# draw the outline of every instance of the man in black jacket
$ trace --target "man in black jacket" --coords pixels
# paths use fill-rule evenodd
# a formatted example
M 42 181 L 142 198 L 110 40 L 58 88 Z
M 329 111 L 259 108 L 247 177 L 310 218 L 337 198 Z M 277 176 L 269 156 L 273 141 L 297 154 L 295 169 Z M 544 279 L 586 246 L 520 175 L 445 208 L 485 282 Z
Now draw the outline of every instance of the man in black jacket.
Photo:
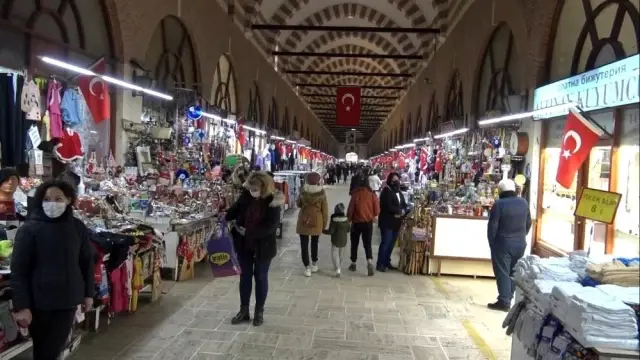
M 490 213 L 487 232 L 488 241 L 491 249 L 492 263 L 499 294 L 497 302 L 487 305 L 491 310 L 509 311 L 515 291 L 515 285 L 512 280 L 514 268 L 519 259 L 523 257 L 527 245 L 526 236 L 531 227 L 531 218 L 528 203 L 516 194 L 516 186 L 514 180 L 504 179 L 499 183 L 500 197 L 493 206 Z

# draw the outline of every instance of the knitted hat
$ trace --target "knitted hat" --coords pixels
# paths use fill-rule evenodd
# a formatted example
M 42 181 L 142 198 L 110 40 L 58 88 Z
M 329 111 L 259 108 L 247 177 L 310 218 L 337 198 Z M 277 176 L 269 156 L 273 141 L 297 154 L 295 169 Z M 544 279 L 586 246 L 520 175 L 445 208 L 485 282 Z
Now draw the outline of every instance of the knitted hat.
M 319 173 L 315 172 L 311 172 L 306 175 L 306 184 L 313 185 L 319 185 L 322 178 L 322 177 Z
M 514 181 L 510 179 L 504 179 L 499 182 L 498 187 L 499 191 L 501 192 L 510 191 L 514 191 L 514 193 L 516 189 L 516 185 Z
M 19 181 L 20 177 L 18 172 L 16 169 L 7 167 L 9 168 L 4 168 L 0 169 L 0 185 L 11 178 L 12 177 L 16 177 Z
M 343 203 L 338 203 L 335 207 L 334 209 L 334 213 L 337 213 L 344 214 L 345 210 L 345 207 Z

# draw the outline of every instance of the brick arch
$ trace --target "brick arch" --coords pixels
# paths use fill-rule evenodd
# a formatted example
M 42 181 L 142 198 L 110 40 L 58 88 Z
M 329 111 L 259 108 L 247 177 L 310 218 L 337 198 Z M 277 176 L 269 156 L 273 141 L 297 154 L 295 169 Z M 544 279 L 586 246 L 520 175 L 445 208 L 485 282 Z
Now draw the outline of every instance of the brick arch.
M 353 39 L 355 42 L 360 41 L 367 42 L 381 49 L 383 53 L 405 53 L 402 49 L 378 34 L 374 33 L 344 32 L 337 32 L 333 33 L 329 32 L 328 33 L 324 33 L 316 38 L 303 49 L 296 49 L 296 51 L 303 51 L 316 52 L 330 44 L 337 39 Z M 282 59 L 283 68 L 286 65 L 293 67 L 291 68 L 299 69 L 304 66 L 305 59 L 298 57 L 292 60 L 290 59 Z M 410 63 L 407 61 L 397 61 L 398 67 L 401 71 L 406 71 Z
M 388 62 L 382 62 L 375 60 L 371 59 L 357 58 L 319 58 L 321 57 L 313 59 L 309 64 L 305 64 L 304 68 L 309 69 L 315 69 L 319 70 L 332 63 L 339 62 L 345 64 L 354 65 L 360 68 L 364 69 L 368 68 L 367 72 L 368 71 L 385 72 L 394 72 L 396 71 L 395 67 Z M 345 49 L 344 52 L 349 52 L 349 50 Z
M 375 54 L 375 52 L 366 47 L 355 44 L 342 44 L 344 45 L 331 46 L 322 50 L 323 51 L 338 53 L 342 53 Z M 386 59 L 377 60 L 367 59 L 359 59 L 362 60 L 369 61 L 375 63 L 380 68 L 388 72 L 398 71 L 397 66 L 392 60 Z M 326 60 L 326 58 L 310 58 L 302 61 L 304 61 L 302 68 L 311 69 L 319 68 Z

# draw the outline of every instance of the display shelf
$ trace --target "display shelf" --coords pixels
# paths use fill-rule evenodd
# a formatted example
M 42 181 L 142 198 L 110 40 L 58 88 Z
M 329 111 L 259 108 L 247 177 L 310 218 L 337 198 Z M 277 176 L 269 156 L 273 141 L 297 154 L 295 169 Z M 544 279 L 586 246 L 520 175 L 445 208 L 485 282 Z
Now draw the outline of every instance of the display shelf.
M 0 354 L 0 359 L 4 360 L 8 360 L 13 358 L 28 350 L 32 347 L 33 344 L 31 340 L 22 343 L 14 346 L 1 353 Z

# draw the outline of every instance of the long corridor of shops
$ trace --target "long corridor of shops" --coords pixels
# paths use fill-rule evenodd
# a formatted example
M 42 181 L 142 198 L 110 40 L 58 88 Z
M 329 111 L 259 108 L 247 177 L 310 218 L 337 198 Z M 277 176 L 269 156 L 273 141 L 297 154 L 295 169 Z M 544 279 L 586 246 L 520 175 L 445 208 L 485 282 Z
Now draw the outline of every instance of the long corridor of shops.
M 175 283 L 161 299 L 142 308 L 134 315 L 117 317 L 109 327 L 100 327 L 100 333 L 86 336 L 72 359 L 82 360 L 141 359 L 166 360 L 241 360 L 247 359 L 310 360 L 374 360 L 507 359 L 511 342 L 500 327 L 505 314 L 492 312 L 485 305 L 496 297 L 494 280 L 446 277 L 408 276 L 398 272 L 377 273 L 372 277 L 366 276 L 364 253 L 360 248 L 359 270 L 355 273 L 344 271 L 340 279 L 332 277 L 329 239 L 323 235 L 320 243 L 319 272 L 308 278 L 302 275 L 299 241 L 295 232 L 295 212 L 285 214 L 284 234 L 278 256 L 272 264 L 270 275 L 270 289 L 265 315 L 265 323 L 259 327 L 230 324 L 230 319 L 238 310 L 238 277 L 211 279 L 211 272 L 203 266 L 195 280 Z M 339 202 L 348 202 L 347 186 L 327 186 L 330 209 Z M 346 259 L 342 268 L 349 266 Z

